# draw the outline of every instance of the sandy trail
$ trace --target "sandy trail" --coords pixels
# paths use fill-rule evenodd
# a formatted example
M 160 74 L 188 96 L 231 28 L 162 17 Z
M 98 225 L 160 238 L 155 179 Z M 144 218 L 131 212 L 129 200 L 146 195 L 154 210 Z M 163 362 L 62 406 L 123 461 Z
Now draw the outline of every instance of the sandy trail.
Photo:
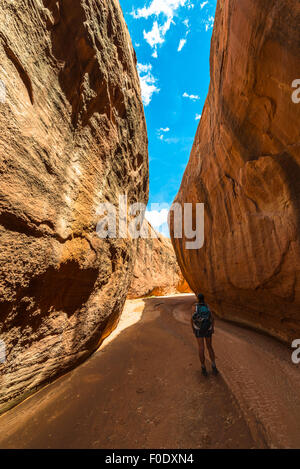
M 299 367 L 292 364 L 290 350 L 285 346 L 266 336 L 217 320 L 214 340 L 221 376 L 204 378 L 200 374 L 197 353 L 197 344 L 192 334 L 189 321 L 194 296 L 186 296 L 128 301 L 118 328 L 92 357 L 79 367 L 43 389 L 16 407 L 0 417 L 0 448 L 262 448 L 266 447 L 287 448 L 300 448 L 300 396 L 298 391 L 300 384 Z

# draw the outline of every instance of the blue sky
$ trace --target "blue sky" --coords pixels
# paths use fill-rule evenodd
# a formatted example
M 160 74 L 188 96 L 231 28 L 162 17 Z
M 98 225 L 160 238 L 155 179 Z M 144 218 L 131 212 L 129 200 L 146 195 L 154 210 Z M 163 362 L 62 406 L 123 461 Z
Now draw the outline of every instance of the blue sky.
M 188 159 L 209 87 L 209 60 L 211 36 L 217 0 L 120 0 L 123 11 L 137 55 L 149 140 L 150 182 L 149 212 L 152 208 L 152 213 L 147 217 L 159 231 L 166 231 L 159 224 L 165 222 L 167 210 L 160 210 L 170 206 L 179 188 Z M 154 206 L 153 203 L 167 205 Z M 153 209 L 158 209 L 158 213 Z

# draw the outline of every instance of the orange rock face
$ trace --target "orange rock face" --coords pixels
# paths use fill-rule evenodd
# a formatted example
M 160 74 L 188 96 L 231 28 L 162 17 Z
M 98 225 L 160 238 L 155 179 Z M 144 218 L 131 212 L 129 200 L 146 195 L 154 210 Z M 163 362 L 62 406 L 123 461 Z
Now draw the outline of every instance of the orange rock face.
M 299 77 L 300 49 L 299 37 L 300 3 L 293 0 L 218 0 L 211 52 L 211 85 L 189 161 L 176 202 L 205 203 L 205 244 L 201 250 L 185 250 L 185 240 L 173 239 L 178 260 L 184 274 L 194 291 L 205 293 L 209 302 L 221 317 L 260 329 L 286 341 L 300 337 L 300 166 L 300 105 L 293 101 L 293 81 Z
M 68 0 L 31 2 L 23 0 L 19 2 L 3 1 L 1 5 L 0 60 L 0 269 L 0 411 L 9 407 L 44 383 L 73 367 L 90 354 L 114 326 L 122 309 L 131 280 L 136 244 L 128 240 L 100 239 L 96 236 L 97 208 L 103 202 L 117 203 L 119 194 L 128 194 L 128 203 L 148 201 L 148 169 L 147 136 L 134 50 L 117 0 L 102 0 L 98 2 Z
M 154 236 L 146 239 L 139 239 L 136 259 L 131 286 L 127 297 L 131 299 L 149 296 L 161 296 L 170 295 L 178 293 L 190 293 L 191 291 L 179 268 L 171 240 L 158 233 L 147 223 L 149 231 Z

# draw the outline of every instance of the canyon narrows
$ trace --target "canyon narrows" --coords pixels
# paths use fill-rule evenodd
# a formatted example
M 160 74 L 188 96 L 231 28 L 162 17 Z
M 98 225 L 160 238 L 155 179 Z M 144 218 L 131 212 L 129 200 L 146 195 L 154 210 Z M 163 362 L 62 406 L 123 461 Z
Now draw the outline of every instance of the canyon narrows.
M 292 84 L 299 74 L 300 52 L 299 24 L 300 20 L 300 3 L 293 0 L 218 0 L 211 50 L 211 84 L 188 164 L 175 203 L 205 203 L 205 242 L 203 248 L 197 251 L 185 249 L 185 239 L 172 239 L 184 275 L 195 292 L 203 292 L 220 317 L 260 329 L 289 343 L 300 336 L 299 312 L 300 308 L 300 248 L 299 243 L 300 221 L 300 140 L 299 131 L 300 105 L 292 101 L 293 88 Z
M 124 10 L 138 53 L 139 65 L 118 0 L 1 0 L 0 13 L 0 299 L 0 449 L 107 449 L 99 458 L 108 465 L 122 449 L 151 449 L 150 461 L 160 463 L 152 449 L 161 447 L 164 456 L 194 455 L 194 449 L 300 448 L 300 349 L 290 343 L 300 335 L 300 150 L 300 34 L 300 2 L 295 0 L 212 0 L 197 3 L 184 0 L 145 0 L 141 9 L 138 0 L 124 1 Z M 156 232 L 147 220 L 164 229 L 168 210 L 153 210 L 173 198 L 179 172 L 185 167 L 181 158 L 201 116 L 190 158 L 175 202 L 184 219 L 169 217 L 171 240 Z M 213 24 L 210 86 L 202 116 L 189 113 L 202 103 L 200 93 L 206 81 L 203 65 Z M 202 227 L 194 217 L 198 203 L 204 204 L 205 232 L 204 247 L 191 249 L 192 231 L 196 229 L 196 240 L 202 239 Z M 147 109 L 151 159 L 151 195 L 149 199 L 148 137 L 143 105 L 149 106 L 153 95 L 158 102 Z M 192 293 L 203 293 L 216 316 L 214 323 Z M 160 49 L 177 21 L 179 46 L 171 39 L 164 55 Z M 153 28 L 148 32 L 137 25 L 137 19 L 149 20 Z M 178 239 L 174 232 L 175 219 L 186 234 Z M 149 200 L 155 203 L 143 214 Z M 125 464 L 136 459 L 126 456 Z
M 97 208 L 101 202 L 118 203 L 118 194 L 127 194 L 129 204 L 148 201 L 148 165 L 147 134 L 134 49 L 117 0 L 103 0 L 99 2 L 66 0 L 35 2 L 21 0 L 17 2 L 2 1 L 0 43 L 1 81 L 5 87 L 5 101 L 0 103 L 0 248 L 0 337 L 6 348 L 6 362 L 0 365 L 0 411 L 7 409 L 43 384 L 76 365 L 93 351 L 114 326 L 123 307 L 131 280 L 137 242 L 124 239 L 99 239 L 96 234 Z
M 138 251 L 134 268 L 132 282 L 128 294 L 128 299 L 139 298 L 150 296 L 160 296 L 171 295 L 179 293 L 192 293 L 180 270 L 172 244 L 170 239 L 155 231 L 149 223 L 145 222 L 150 235 L 147 239 L 139 239 L 138 244 Z

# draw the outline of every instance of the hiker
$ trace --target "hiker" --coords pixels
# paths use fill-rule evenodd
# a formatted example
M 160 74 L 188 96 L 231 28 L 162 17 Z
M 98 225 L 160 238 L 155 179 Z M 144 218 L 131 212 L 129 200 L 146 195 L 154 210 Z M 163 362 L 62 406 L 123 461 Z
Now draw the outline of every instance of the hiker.
M 205 338 L 206 345 L 211 361 L 213 374 L 217 376 L 218 372 L 215 362 L 215 355 L 212 344 L 212 336 L 214 332 L 214 318 L 208 306 L 205 302 L 204 295 L 202 294 L 197 294 L 198 302 L 196 305 L 196 310 L 193 314 L 191 321 L 193 331 L 197 339 L 199 350 L 199 356 L 201 364 L 203 376 L 208 376 L 205 364 L 205 359 L 204 340 Z

